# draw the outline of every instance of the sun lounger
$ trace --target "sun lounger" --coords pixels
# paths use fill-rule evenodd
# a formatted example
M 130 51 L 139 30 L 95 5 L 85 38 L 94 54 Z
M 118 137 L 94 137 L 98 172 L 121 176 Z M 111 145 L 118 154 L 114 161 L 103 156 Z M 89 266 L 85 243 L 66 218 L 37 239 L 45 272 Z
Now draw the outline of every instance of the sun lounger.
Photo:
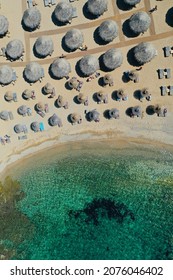
M 163 48 L 164 52 L 164 56 L 167 57 L 169 57 L 171 53 L 171 49 L 170 46 L 167 46 Z
M 21 135 L 23 136 L 18 136 L 18 140 L 22 140 L 27 139 L 27 135 Z
M 77 11 L 76 7 L 73 7 L 72 19 L 73 18 L 74 18 L 78 17 L 77 12 Z
M 37 112 L 41 117 L 45 117 L 45 113 L 43 111 L 39 111 Z
M 51 0 L 51 4 L 54 5 L 56 4 L 56 0 Z
M 15 93 L 13 93 L 13 101 L 15 102 L 19 101 L 17 99 L 17 94 Z
M 108 95 L 106 94 L 105 96 L 104 103 L 107 104 L 108 102 Z
M 49 109 L 48 104 L 45 104 L 45 113 L 48 113 L 49 111 Z
M 169 86 L 169 95 L 172 96 L 173 96 L 173 86 Z
M 28 133 L 28 129 L 27 129 L 26 125 L 23 125 L 23 131 L 25 134 Z
M 28 8 L 32 8 L 33 7 L 33 3 L 32 0 L 27 0 L 28 4 Z
M 158 75 L 159 79 L 163 79 L 164 77 L 164 70 L 162 69 L 158 69 Z
M 8 113 L 10 121 L 11 120 L 15 119 L 14 118 L 12 111 L 9 111 Z
M 0 139 L 0 141 L 2 145 L 5 145 L 5 138 L 4 140 L 1 136 Z
M 67 101 L 64 106 L 64 109 L 68 109 L 69 106 Z
M 45 130 L 43 122 L 39 123 L 39 125 L 40 131 L 44 131 Z
M 16 81 L 17 80 L 17 76 L 15 71 L 13 71 L 12 81 Z
M 30 116 L 32 115 L 32 111 L 31 108 L 27 108 L 27 115 Z
M 0 56 L 1 56 L 5 57 L 6 55 L 6 48 L 4 47 L 2 47 L 0 51 Z
M 171 70 L 172 69 L 169 68 L 165 69 L 166 73 L 166 78 L 169 79 L 171 78 Z
M 165 96 L 167 93 L 167 87 L 166 86 L 162 86 L 160 87 L 161 91 L 161 96 Z
M 50 0 L 44 0 L 44 6 L 46 7 L 50 5 Z

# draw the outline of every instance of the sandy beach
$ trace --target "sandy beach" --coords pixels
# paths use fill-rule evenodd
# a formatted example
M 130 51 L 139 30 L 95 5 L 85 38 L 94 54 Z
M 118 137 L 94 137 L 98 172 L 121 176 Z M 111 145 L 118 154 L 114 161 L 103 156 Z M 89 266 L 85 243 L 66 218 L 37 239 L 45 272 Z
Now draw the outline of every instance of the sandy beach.
M 52 20 L 51 16 L 56 6 L 44 7 L 43 0 L 36 0 L 37 6 L 41 13 L 41 23 L 40 28 L 32 32 L 28 32 L 24 30 L 21 24 L 21 20 L 24 12 L 28 7 L 27 1 L 17 0 L 1 0 L 1 6 L 0 13 L 8 18 L 9 24 L 10 39 L 6 36 L 0 39 L 1 43 L 1 47 L 5 47 L 10 40 L 19 39 L 23 42 L 25 51 L 23 61 L 15 61 L 11 62 L 4 57 L 0 55 L 0 67 L 4 65 L 9 65 L 15 70 L 18 77 L 15 85 L 10 84 L 1 88 L 1 97 L 0 110 L 12 111 L 15 119 L 6 121 L 0 120 L 1 131 L 0 136 L 9 135 L 12 142 L 0 146 L 0 172 L 4 171 L 7 166 L 18 160 L 35 153 L 43 149 L 70 141 L 74 142 L 88 140 L 112 139 L 119 143 L 126 143 L 130 142 L 141 143 L 149 143 L 155 147 L 157 145 L 172 145 L 173 139 L 173 125 L 172 118 L 173 114 L 172 99 L 173 97 L 168 95 L 161 96 L 160 86 L 173 86 L 172 77 L 169 79 L 159 79 L 157 71 L 160 67 L 161 69 L 170 68 L 172 72 L 172 63 L 173 59 L 172 54 L 168 57 L 164 57 L 163 47 L 168 46 L 172 46 L 172 28 L 166 20 L 166 15 L 172 6 L 169 0 L 162 1 L 148 0 L 142 0 L 141 3 L 131 10 L 126 11 L 119 9 L 114 0 L 108 1 L 108 10 L 101 16 L 93 20 L 88 19 L 83 13 L 83 7 L 86 2 L 85 0 L 75 1 L 72 4 L 77 10 L 78 17 L 74 18 L 71 24 L 60 26 L 55 25 Z M 123 64 L 118 68 L 110 72 L 114 81 L 114 87 L 101 87 L 98 80 L 107 73 L 99 69 L 100 78 L 94 78 L 91 82 L 87 82 L 86 78 L 77 75 L 75 65 L 84 55 L 92 54 L 98 58 L 106 51 L 112 48 L 120 48 L 123 54 Z M 71 66 L 70 78 L 76 75 L 80 81 L 83 81 L 83 86 L 81 92 L 87 95 L 89 106 L 74 103 L 74 98 L 78 93 L 75 89 L 69 90 L 65 85 L 67 81 L 65 78 L 58 80 L 51 78 L 48 71 L 51 63 L 64 53 Z M 135 70 L 136 66 L 129 64 L 128 51 L 141 42 L 151 42 L 157 50 L 157 56 L 151 61 L 145 64 L 139 72 L 139 83 L 133 83 L 132 81 L 125 83 L 122 78 L 124 72 L 128 70 Z M 151 24 L 149 30 L 142 35 L 135 37 L 128 37 L 122 27 L 124 22 L 133 14 L 138 11 L 148 11 L 155 6 L 157 4 L 157 11 L 150 14 L 151 20 Z M 105 19 L 110 19 L 115 20 L 119 27 L 119 36 L 108 44 L 102 45 L 98 44 L 94 37 L 94 31 Z M 78 28 L 84 33 L 84 43 L 89 48 L 85 51 L 77 50 L 73 52 L 68 52 L 63 49 L 62 40 L 65 33 L 73 28 Z M 44 35 L 49 35 L 52 39 L 54 43 L 54 51 L 52 55 L 42 59 L 37 58 L 33 52 L 33 46 L 37 38 Z M 23 71 L 26 65 L 32 61 L 37 61 L 44 69 L 45 76 L 41 82 L 37 82 L 30 86 L 23 77 Z M 149 115 L 146 107 L 157 104 L 166 107 L 168 111 L 167 117 L 159 117 L 155 114 Z M 127 108 L 140 105 L 145 115 L 141 118 L 131 118 L 126 114 Z M 15 124 L 24 124 L 28 127 L 27 139 L 22 140 L 18 140 L 19 135 L 15 133 L 14 128 Z M 145 87 L 148 88 L 152 95 L 151 101 L 144 100 L 141 102 L 135 96 L 135 92 Z M 49 111 L 44 118 L 38 115 L 34 109 L 35 104 L 39 102 L 47 103 L 49 107 Z M 96 108 L 100 115 L 100 122 L 88 122 L 85 116 L 85 110 L 89 111 Z M 50 98 L 42 93 L 42 89 L 47 82 L 51 83 L 55 88 L 56 94 L 56 98 Z M 122 87 L 128 96 L 128 100 L 119 102 L 112 98 L 112 93 Z M 108 103 L 97 104 L 93 98 L 93 94 L 101 90 L 108 95 Z M 54 103 L 59 94 L 63 96 L 69 102 L 69 109 L 57 108 Z M 62 119 L 63 127 L 51 127 L 48 123 L 48 119 L 55 113 Z M 108 119 L 104 117 L 104 111 L 113 108 L 118 108 L 120 115 L 120 119 Z M 77 113 L 81 115 L 82 119 L 82 124 L 73 125 L 67 120 L 70 113 Z M 17 110 L 20 105 L 26 105 L 32 109 L 32 115 L 24 117 L 18 114 Z M 35 133 L 30 128 L 31 123 L 35 121 L 44 122 L 44 131 Z M 36 99 L 27 101 L 23 99 L 22 94 L 25 89 L 31 89 L 35 91 Z M 17 92 L 18 102 L 7 102 L 4 98 L 4 94 L 8 91 Z

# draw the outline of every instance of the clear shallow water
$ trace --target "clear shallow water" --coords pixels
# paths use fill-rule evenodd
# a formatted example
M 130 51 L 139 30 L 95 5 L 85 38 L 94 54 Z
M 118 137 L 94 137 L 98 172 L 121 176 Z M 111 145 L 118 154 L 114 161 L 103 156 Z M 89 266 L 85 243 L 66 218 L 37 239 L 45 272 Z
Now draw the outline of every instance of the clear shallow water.
M 107 148 L 104 144 L 98 145 L 82 145 L 82 149 L 76 149 L 71 146 L 65 151 L 52 150 L 41 154 L 37 157 L 28 159 L 20 171 L 13 171 L 19 179 L 26 196 L 17 203 L 18 210 L 28 219 L 32 227 L 32 234 L 25 234 L 21 243 L 12 247 L 15 251 L 14 259 L 141 259 L 173 259 L 173 155 L 165 151 L 154 151 L 142 149 L 129 149 L 119 150 L 113 147 Z M 12 239 L 9 233 L 9 240 Z

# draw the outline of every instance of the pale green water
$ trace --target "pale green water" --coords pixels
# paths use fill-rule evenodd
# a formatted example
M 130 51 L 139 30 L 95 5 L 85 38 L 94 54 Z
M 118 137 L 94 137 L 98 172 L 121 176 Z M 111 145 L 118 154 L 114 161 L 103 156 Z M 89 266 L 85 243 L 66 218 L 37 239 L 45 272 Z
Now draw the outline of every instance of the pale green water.
M 71 146 L 63 153 L 57 150 L 46 152 L 37 157 L 28 159 L 22 169 L 16 175 L 20 180 L 23 189 L 26 195 L 17 205 L 18 209 L 27 216 L 34 229 L 32 235 L 26 235 L 20 245 L 12 246 L 17 250 L 14 259 L 117 259 L 173 259 L 173 155 L 169 152 L 163 151 L 137 150 L 133 148 L 121 150 L 111 147 L 106 148 L 102 143 L 97 149 L 95 144 L 83 145 L 83 150 L 76 150 Z

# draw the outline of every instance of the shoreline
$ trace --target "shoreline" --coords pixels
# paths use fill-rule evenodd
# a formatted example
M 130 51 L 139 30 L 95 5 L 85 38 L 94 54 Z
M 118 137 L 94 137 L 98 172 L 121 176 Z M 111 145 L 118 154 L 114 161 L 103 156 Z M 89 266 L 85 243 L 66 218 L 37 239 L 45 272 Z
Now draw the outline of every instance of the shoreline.
M 130 136 L 124 135 L 123 136 L 121 132 L 117 133 L 110 130 L 108 131 L 97 132 L 93 131 L 88 131 L 81 133 L 76 134 L 64 135 L 55 137 L 49 140 L 46 140 L 26 148 L 15 154 L 9 157 L 5 162 L 1 163 L 0 168 L 0 177 L 2 181 L 8 176 L 8 172 L 14 165 L 19 164 L 24 160 L 26 160 L 31 157 L 37 155 L 41 154 L 47 150 L 57 149 L 59 147 L 67 147 L 72 144 L 73 146 L 77 146 L 83 145 L 94 142 L 101 143 L 105 141 L 110 144 L 116 145 L 117 149 L 123 149 L 134 145 L 138 146 L 154 148 L 154 149 L 161 148 L 167 150 L 172 150 L 173 148 L 171 144 L 147 138 L 140 138 L 137 136 L 132 137 Z

